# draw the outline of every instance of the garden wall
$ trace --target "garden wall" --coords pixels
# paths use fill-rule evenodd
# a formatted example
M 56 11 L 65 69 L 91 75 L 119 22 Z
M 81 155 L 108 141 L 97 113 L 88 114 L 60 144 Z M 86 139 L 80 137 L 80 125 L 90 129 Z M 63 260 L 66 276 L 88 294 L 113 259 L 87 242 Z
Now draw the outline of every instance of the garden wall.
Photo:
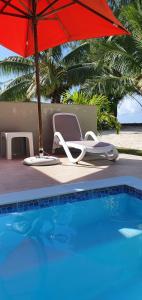
M 8 102 L 0 102 L 0 131 L 29 131 L 33 132 L 34 140 L 34 144 L 35 154 L 39 153 L 38 152 L 38 128 L 37 107 L 37 103 L 30 103 Z M 96 132 L 97 131 L 96 110 L 96 106 L 79 105 L 55 104 L 42 104 L 43 131 L 44 148 L 47 152 L 51 150 L 53 138 L 52 117 L 55 112 L 67 112 L 74 113 L 78 116 L 81 126 L 83 133 L 88 130 L 92 130 Z

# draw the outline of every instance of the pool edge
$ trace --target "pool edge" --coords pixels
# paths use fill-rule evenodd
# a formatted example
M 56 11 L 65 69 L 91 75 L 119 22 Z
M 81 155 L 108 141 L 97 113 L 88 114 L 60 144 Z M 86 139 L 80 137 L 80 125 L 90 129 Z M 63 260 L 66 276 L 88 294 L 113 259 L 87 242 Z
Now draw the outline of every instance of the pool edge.
M 12 203 L 19 202 L 23 202 L 33 200 L 41 199 L 43 198 L 56 196 L 60 195 L 73 193 L 92 189 L 96 189 L 120 185 L 127 185 L 134 188 L 139 190 L 142 191 L 142 179 L 136 177 L 130 176 L 121 176 L 119 177 L 96 180 L 82 181 L 74 183 L 69 183 L 56 185 L 43 188 L 35 189 L 31 189 L 24 191 L 1 194 L 0 195 L 0 205 L 10 204 Z

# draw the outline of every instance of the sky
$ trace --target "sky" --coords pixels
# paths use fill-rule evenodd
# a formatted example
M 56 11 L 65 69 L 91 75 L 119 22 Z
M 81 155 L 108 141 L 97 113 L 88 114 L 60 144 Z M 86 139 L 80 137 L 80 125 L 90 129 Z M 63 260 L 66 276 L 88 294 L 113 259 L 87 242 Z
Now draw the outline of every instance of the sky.
M 17 54 L 4 47 L 0 46 L 0 59 L 3 59 L 10 56 L 17 55 Z
M 136 95 L 138 94 L 133 94 L 133 97 L 129 96 L 125 96 L 119 104 L 117 108 L 117 116 L 118 120 L 121 124 L 132 123 L 142 123 L 142 96 Z
M 17 55 L 17 54 L 2 46 L 0 46 L 0 60 L 2 60 L 10 56 L 14 56 Z M 10 75 L 11 76 L 5 75 L 7 76 L 1 75 L 0 76 L 0 85 L 5 81 L 6 81 L 10 79 L 11 79 L 12 76 Z

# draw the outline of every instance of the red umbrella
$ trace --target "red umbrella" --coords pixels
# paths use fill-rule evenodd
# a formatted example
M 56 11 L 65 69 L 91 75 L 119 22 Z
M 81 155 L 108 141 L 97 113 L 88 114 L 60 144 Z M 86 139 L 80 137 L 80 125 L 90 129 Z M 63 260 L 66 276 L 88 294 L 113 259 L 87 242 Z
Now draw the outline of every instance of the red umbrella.
M 70 41 L 98 37 L 117 35 L 129 34 L 127 30 L 122 25 L 115 17 L 105 0 L 0 0 L 0 44 L 10 49 L 24 57 L 27 57 L 34 54 L 35 57 L 37 92 L 38 108 L 39 130 L 39 153 L 43 151 L 42 130 L 41 104 L 40 97 L 39 66 L 38 61 L 38 52 Z

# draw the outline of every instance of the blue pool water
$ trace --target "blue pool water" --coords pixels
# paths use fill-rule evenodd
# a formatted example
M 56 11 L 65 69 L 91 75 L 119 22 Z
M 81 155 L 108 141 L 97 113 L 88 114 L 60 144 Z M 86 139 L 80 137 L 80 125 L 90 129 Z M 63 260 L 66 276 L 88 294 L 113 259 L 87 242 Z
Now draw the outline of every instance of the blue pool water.
M 7 214 L 0 213 L 0 299 L 5 300 L 103 300 L 128 300 L 142 300 L 142 200 L 133 195 L 123 192 L 122 193 L 98 197 L 82 201 L 70 201 L 58 206 L 53 200 L 53 206 L 23 211 L 17 211 Z

